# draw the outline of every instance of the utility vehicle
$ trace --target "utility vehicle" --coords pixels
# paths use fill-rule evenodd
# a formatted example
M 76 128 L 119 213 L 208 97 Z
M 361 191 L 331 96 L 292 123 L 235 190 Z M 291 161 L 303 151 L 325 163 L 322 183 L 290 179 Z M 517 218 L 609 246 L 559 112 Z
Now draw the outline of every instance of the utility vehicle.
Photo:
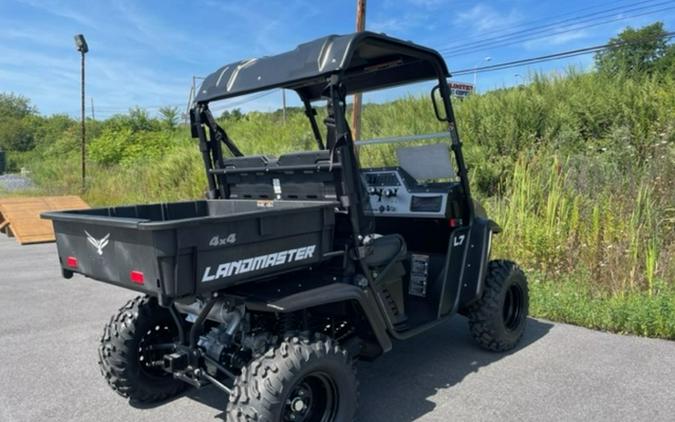
M 99 348 L 100 370 L 114 391 L 137 402 L 160 402 L 191 386 L 199 388 L 210 384 L 227 393 L 227 417 L 234 421 L 350 421 L 356 416 L 358 397 L 355 360 L 372 360 L 392 349 L 392 339 L 409 339 L 460 313 L 468 317 L 471 332 L 480 346 L 498 352 L 513 348 L 523 335 L 528 309 L 528 289 L 525 275 L 515 263 L 501 260 L 489 261 L 491 238 L 500 228 L 472 198 L 451 103 L 446 64 L 436 51 L 380 34 L 366 32 L 316 39 L 283 54 L 225 65 L 206 78 L 197 92 L 190 113 L 192 137 L 198 139 L 209 185 L 206 200 L 47 213 L 43 216 L 53 220 L 63 275 L 68 279 L 75 273 L 143 293 L 123 306 L 106 326 Z M 244 156 L 208 108 L 212 102 L 275 88 L 295 90 L 304 107 L 317 148 L 273 157 L 266 155 Z M 431 80 L 433 110 L 447 132 L 356 142 L 346 120 L 346 98 L 352 94 L 413 83 Z M 388 143 L 395 166 L 361 168 L 356 149 Z M 321 117 L 326 131 L 321 130 L 315 106 L 326 105 Z

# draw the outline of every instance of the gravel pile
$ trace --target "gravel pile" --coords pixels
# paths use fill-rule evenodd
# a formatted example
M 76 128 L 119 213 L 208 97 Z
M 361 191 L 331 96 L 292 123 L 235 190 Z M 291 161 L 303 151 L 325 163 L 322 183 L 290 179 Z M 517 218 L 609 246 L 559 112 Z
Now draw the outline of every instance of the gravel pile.
M 4 191 L 13 192 L 30 189 L 34 186 L 33 182 L 27 177 L 16 174 L 7 174 L 3 175 L 0 175 L 0 191 Z

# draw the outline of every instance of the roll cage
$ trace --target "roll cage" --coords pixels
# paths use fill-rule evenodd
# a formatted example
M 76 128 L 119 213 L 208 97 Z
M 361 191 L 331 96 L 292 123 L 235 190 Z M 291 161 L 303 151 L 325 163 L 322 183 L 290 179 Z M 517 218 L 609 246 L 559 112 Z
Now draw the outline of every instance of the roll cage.
M 296 49 L 278 55 L 240 61 L 224 66 L 204 79 L 190 111 L 192 137 L 198 138 L 208 180 L 208 198 L 229 199 L 231 194 L 227 178 L 234 172 L 228 169 L 223 154 L 224 145 L 235 158 L 244 156 L 223 128 L 218 125 L 209 108 L 210 102 L 277 88 L 282 88 L 295 91 L 301 99 L 319 150 L 329 152 L 329 171 L 334 172 L 336 196 L 341 208 L 348 213 L 357 247 L 368 232 L 363 210 L 364 196 L 351 132 L 345 117 L 346 97 L 352 94 L 436 79 L 445 115 L 440 114 L 434 101 L 437 117 L 446 123 L 470 220 L 474 218 L 474 205 L 472 200 L 465 166 L 446 79 L 449 75 L 444 59 L 434 50 L 384 35 L 370 32 L 361 32 L 343 36 L 332 35 L 299 45 Z M 319 100 L 327 100 L 326 139 L 322 138 L 312 103 Z

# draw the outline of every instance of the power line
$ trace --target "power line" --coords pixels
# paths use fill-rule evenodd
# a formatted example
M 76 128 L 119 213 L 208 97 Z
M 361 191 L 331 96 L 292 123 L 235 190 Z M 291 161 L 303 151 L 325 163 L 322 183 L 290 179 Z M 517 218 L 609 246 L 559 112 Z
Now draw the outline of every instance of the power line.
M 256 100 L 270 95 L 276 92 L 278 90 L 271 90 L 273 91 L 264 92 L 251 96 L 252 97 L 242 99 L 229 104 L 225 107 L 225 109 L 229 109 L 240 106 L 242 105 Z
M 146 105 L 136 105 L 127 107 L 119 106 L 98 106 L 97 109 L 99 111 L 104 111 L 109 113 L 113 113 L 117 111 L 123 112 L 138 107 L 147 110 L 152 110 L 161 108 L 166 107 L 182 107 L 185 105 L 178 103 L 176 104 L 168 104 Z M 249 97 L 244 97 L 225 106 L 224 109 L 228 109 L 239 106 L 263 97 L 270 95 L 276 91 L 276 90 L 272 91 L 269 91 L 253 95 Z
M 622 14 L 636 12 L 673 3 L 664 1 L 653 3 L 654 0 L 646 0 L 632 4 L 620 6 L 602 10 L 590 14 L 574 16 L 570 18 L 530 27 L 517 31 L 505 33 L 494 37 L 484 38 L 478 41 L 468 43 L 464 42 L 460 42 L 438 49 L 442 51 L 458 53 L 462 51 L 485 46 L 491 46 L 511 39 L 529 37 L 536 34 L 541 34 L 552 29 L 558 29 L 557 33 L 567 29 L 578 30 L 577 26 L 584 23 L 592 23 L 597 22 L 611 18 L 616 18 L 625 19 L 630 17 Z M 635 7 L 645 3 L 652 3 L 647 5 Z M 546 34 L 547 37 L 555 34 Z
M 273 94 L 278 92 L 278 88 L 273 90 L 264 92 L 249 96 L 233 102 L 224 106 L 224 107 L 212 110 L 213 113 L 216 114 L 224 112 L 224 111 L 233 109 L 242 105 L 259 99 Z
M 500 26 L 488 31 L 482 31 L 479 33 L 465 38 L 460 42 L 453 43 L 445 48 L 451 48 L 456 45 L 459 46 L 465 45 L 467 40 L 468 41 L 479 39 L 484 42 L 486 34 L 487 35 L 503 33 L 506 31 L 512 31 L 515 29 L 526 29 L 535 22 L 535 21 L 525 21 L 523 22 Z M 536 21 L 538 23 L 549 21 L 585 11 L 599 8 L 608 5 L 612 5 L 616 6 L 617 4 L 625 2 L 626 0 L 620 1 L 612 1 L 583 8 L 578 9 L 555 15 L 543 17 Z M 633 6 L 640 3 L 629 5 L 624 5 L 623 7 Z M 574 16 L 572 19 L 578 18 L 578 16 Z M 657 1 L 655 0 L 645 0 L 648 1 Z M 507 35 L 507 33 L 501 35 Z
M 443 56 L 449 58 L 471 53 L 485 51 L 500 47 L 510 46 L 518 43 L 548 38 L 554 36 L 581 30 L 610 23 L 643 16 L 675 9 L 675 6 L 668 7 L 629 16 L 623 16 L 612 19 L 575 27 L 569 29 L 550 32 L 540 36 L 530 37 L 520 37 L 502 42 L 484 46 L 480 48 L 474 48 L 460 49 L 449 54 Z
M 483 38 L 478 41 L 466 43 L 465 41 L 455 43 L 439 49 L 439 51 L 456 52 L 493 44 L 498 42 L 502 42 L 511 38 L 528 36 L 541 33 L 564 24 L 560 29 L 571 27 L 584 23 L 591 22 L 615 16 L 622 12 L 632 12 L 672 3 L 665 1 L 660 2 L 639 7 L 635 7 L 645 3 L 652 3 L 656 0 L 644 0 L 630 5 L 617 6 L 588 14 L 575 16 L 541 25 L 541 24 L 516 31 L 504 33 L 497 36 L 487 38 Z M 571 26 L 566 23 L 572 22 Z M 605 16 L 596 16 L 598 15 L 607 15 Z
M 559 35 L 592 27 L 603 25 L 614 22 L 653 14 L 675 9 L 675 5 L 655 10 L 651 10 L 640 13 L 627 16 L 623 15 L 610 19 L 590 23 L 586 25 L 579 26 L 583 21 L 565 28 L 561 28 L 560 30 L 547 32 L 543 31 L 536 31 L 543 34 L 536 36 L 530 36 L 533 34 L 528 34 L 510 38 L 501 41 L 480 46 L 461 48 L 450 52 L 452 53 L 443 55 L 449 58 L 476 52 L 484 51 L 492 49 L 511 45 L 522 42 L 548 38 L 552 36 Z
M 451 72 L 452 76 L 459 76 L 468 74 L 486 72 L 500 70 L 532 64 L 555 60 L 593 53 L 607 49 L 659 39 L 669 39 L 675 37 L 675 32 L 669 32 L 657 37 L 646 37 L 640 40 L 612 42 L 607 44 L 566 51 L 552 54 L 496 64 L 482 67 L 461 69 L 456 71 Z
M 675 37 L 675 32 L 669 32 L 660 36 L 644 38 L 639 40 L 611 42 L 606 44 L 588 47 L 529 58 L 495 64 L 481 67 L 462 69 L 450 72 L 452 76 L 459 76 L 468 74 L 479 73 L 502 70 L 550 61 L 573 57 L 598 52 L 609 48 L 613 48 L 628 44 L 633 44 L 661 38 L 668 39 Z M 273 94 L 278 91 L 276 89 L 244 97 L 227 105 L 218 111 L 220 112 L 231 109 Z M 123 107 L 101 107 L 97 107 L 100 113 L 102 108 L 105 114 L 114 113 L 112 110 L 128 110 L 134 107 L 121 108 Z M 177 106 L 179 105 L 163 105 L 141 107 L 146 109 L 159 108 L 166 106 Z

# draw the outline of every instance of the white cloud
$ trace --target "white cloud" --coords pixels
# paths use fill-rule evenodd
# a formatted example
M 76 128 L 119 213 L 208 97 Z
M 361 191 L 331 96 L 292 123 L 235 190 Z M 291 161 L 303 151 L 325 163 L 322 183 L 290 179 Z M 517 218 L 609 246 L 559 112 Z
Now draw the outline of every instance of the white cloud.
M 32 28 L 28 29 L 16 27 L 11 23 L 0 22 L 0 40 L 5 40 L 10 43 L 20 41 L 26 41 L 34 44 L 51 47 L 61 47 L 64 45 L 64 41 L 54 36 L 54 32 L 42 30 L 38 28 Z
M 528 41 L 523 43 L 523 46 L 528 49 L 535 49 L 544 46 L 559 45 L 563 45 L 568 43 L 574 41 L 586 38 L 590 35 L 586 30 L 566 31 L 555 35 L 556 30 L 552 28 L 553 35 Z
M 466 11 L 458 12 L 455 21 L 456 24 L 470 27 L 474 32 L 479 33 L 490 30 L 501 29 L 506 29 L 511 25 L 521 20 L 521 15 L 516 10 L 512 10 L 507 13 L 500 12 L 487 5 L 482 4 L 478 4 Z
M 451 5 L 451 2 L 448 0 L 405 0 L 409 3 L 414 6 L 421 7 L 428 9 L 433 9 L 437 8 L 442 5 Z
M 290 44 L 299 42 L 294 37 L 293 26 L 300 25 L 305 21 L 321 13 L 321 5 L 317 2 L 308 3 L 289 0 L 281 3 L 253 1 L 245 2 L 219 2 L 210 0 L 205 3 L 222 15 L 232 28 L 241 28 L 240 32 L 245 38 L 246 44 L 250 46 L 250 57 L 258 55 L 275 54 L 288 49 Z
M 66 18 L 85 26 L 96 27 L 96 23 L 80 12 L 72 8 L 72 4 L 65 3 L 61 1 L 47 0 L 18 0 L 19 2 L 51 14 L 55 16 Z
M 139 11 L 134 4 L 123 0 L 116 0 L 113 3 L 120 16 L 130 24 L 127 30 L 130 30 L 135 40 L 156 50 L 167 53 L 174 53 L 190 51 L 185 48 L 189 39 L 183 32 L 174 25 L 169 25 L 164 23 L 153 15 Z
M 415 13 L 406 13 L 398 17 L 383 17 L 379 19 L 371 19 L 367 25 L 367 30 L 375 32 L 383 32 L 393 36 L 397 36 L 406 37 L 422 27 L 426 32 L 435 30 L 436 25 L 429 21 L 429 14 L 413 12 Z
M 402 18 L 396 17 L 389 17 L 379 20 L 373 20 L 370 22 L 368 22 L 368 30 L 376 32 L 393 33 L 399 32 L 410 27 L 410 20 Z

